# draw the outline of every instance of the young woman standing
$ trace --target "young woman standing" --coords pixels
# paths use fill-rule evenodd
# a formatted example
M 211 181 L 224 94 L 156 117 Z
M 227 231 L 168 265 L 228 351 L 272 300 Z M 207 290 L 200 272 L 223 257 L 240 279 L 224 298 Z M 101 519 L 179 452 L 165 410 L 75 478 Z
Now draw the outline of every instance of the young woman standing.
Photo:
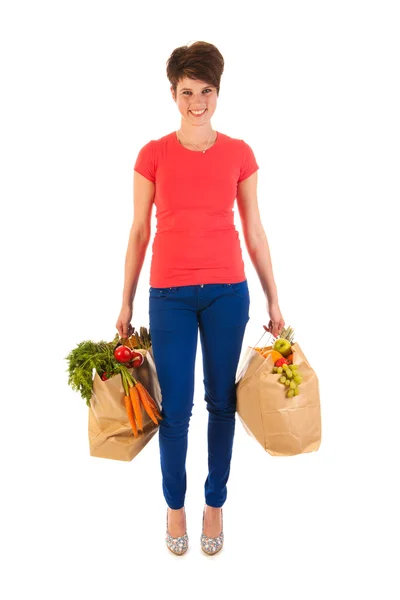
M 156 205 L 157 229 L 152 248 L 149 299 L 150 332 L 154 357 L 162 395 L 162 419 L 159 424 L 159 442 L 163 492 L 167 505 L 166 546 L 176 554 L 183 555 L 188 547 L 185 506 L 188 430 L 193 405 L 195 361 L 199 332 L 204 366 L 205 401 L 208 412 L 208 472 L 204 486 L 205 500 L 201 548 L 208 554 L 216 554 L 223 546 L 222 507 L 226 499 L 235 427 L 236 397 L 235 378 L 246 326 L 249 319 L 250 298 L 238 234 L 233 221 L 233 205 L 236 198 L 248 251 L 266 297 L 269 316 L 268 330 L 276 337 L 285 324 L 279 306 L 267 239 L 260 218 L 257 202 L 257 163 L 251 147 L 245 142 L 212 129 L 211 119 L 216 109 L 224 63 L 223 57 L 214 45 L 202 41 L 174 49 L 167 63 L 167 76 L 171 84 L 171 93 L 181 115 L 180 128 L 155 140 L 151 140 L 140 149 L 134 167 L 134 220 L 131 230 L 126 258 L 123 304 L 116 326 L 120 336 L 130 336 L 133 301 L 151 233 L 150 229 L 152 205 Z

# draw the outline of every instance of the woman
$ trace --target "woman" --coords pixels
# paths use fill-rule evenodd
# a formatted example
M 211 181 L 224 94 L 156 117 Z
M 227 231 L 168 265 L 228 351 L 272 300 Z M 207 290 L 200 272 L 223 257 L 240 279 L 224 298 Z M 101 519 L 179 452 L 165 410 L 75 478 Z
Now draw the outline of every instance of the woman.
M 149 300 L 150 330 L 154 357 L 162 395 L 162 420 L 159 424 L 159 442 L 163 493 L 167 503 L 166 546 L 177 554 L 183 554 L 188 547 L 184 501 L 186 489 L 186 461 L 189 422 L 193 403 L 195 358 L 199 330 L 203 357 L 206 408 L 209 412 L 208 429 L 208 475 L 205 481 L 205 500 L 201 548 L 208 554 L 215 554 L 223 545 L 222 506 L 226 499 L 235 426 L 236 397 L 235 378 L 249 312 L 250 299 L 238 234 L 233 222 L 233 205 L 236 197 L 247 248 L 266 296 L 270 319 L 268 329 L 276 337 L 284 325 L 278 302 L 268 245 L 257 206 L 257 164 L 251 147 L 245 142 L 212 129 L 211 119 L 216 109 L 224 63 L 223 57 L 214 45 L 203 41 L 174 49 L 167 63 L 167 76 L 171 84 L 171 93 L 181 115 L 180 129 L 150 142 L 140 148 L 134 168 L 134 220 L 131 230 L 126 259 L 123 304 L 116 326 L 121 337 L 130 335 L 134 296 L 149 240 L 152 204 L 157 206 L 157 229 L 152 248 Z

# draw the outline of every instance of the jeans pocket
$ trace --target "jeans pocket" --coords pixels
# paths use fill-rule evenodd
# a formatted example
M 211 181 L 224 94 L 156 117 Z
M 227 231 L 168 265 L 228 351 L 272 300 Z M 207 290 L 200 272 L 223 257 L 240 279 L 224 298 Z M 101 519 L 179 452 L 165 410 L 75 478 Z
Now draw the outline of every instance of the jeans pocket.
M 236 283 L 231 283 L 229 286 L 233 293 L 238 296 L 242 298 L 247 298 L 249 294 L 247 278 L 246 280 Z

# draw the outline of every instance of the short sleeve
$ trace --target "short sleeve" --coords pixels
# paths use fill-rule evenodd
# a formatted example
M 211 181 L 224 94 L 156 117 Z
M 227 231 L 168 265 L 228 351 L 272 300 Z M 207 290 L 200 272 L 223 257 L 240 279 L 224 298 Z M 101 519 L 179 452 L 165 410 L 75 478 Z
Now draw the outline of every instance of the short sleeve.
M 136 171 L 154 183 L 156 180 L 156 176 L 154 150 L 154 140 L 151 140 L 140 149 L 138 153 L 134 167 L 134 171 Z
M 259 169 L 254 153 L 251 147 L 243 140 L 241 140 L 242 146 L 242 157 L 239 177 L 237 182 L 239 183 L 250 176 L 257 170 Z

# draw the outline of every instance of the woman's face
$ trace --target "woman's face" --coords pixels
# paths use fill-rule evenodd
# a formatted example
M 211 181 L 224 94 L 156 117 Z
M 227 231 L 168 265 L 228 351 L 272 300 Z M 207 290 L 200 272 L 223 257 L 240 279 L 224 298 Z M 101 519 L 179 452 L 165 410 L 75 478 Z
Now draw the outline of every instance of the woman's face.
M 215 87 L 203 81 L 184 78 L 178 82 L 176 97 L 175 99 L 172 85 L 170 89 L 173 97 L 176 103 L 182 118 L 194 125 L 203 125 L 209 121 L 216 110 L 217 102 L 217 91 Z M 201 116 L 195 116 L 191 111 L 199 111 L 205 109 Z

